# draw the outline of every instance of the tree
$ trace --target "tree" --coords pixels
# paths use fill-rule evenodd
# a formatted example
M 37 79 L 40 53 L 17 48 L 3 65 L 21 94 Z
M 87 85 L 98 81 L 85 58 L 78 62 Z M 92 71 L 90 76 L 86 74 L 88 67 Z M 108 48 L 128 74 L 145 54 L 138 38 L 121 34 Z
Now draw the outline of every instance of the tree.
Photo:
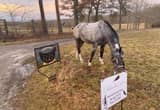
M 122 12 L 123 0 L 118 0 L 119 4 L 119 32 L 121 30 L 122 18 Z
M 73 13 L 75 24 L 78 24 L 79 21 L 84 19 L 87 15 L 87 19 L 89 23 L 90 19 L 91 14 L 94 14 L 94 21 L 97 21 L 99 17 L 99 10 L 101 9 L 101 5 L 103 1 L 106 1 L 104 0 L 78 0 L 80 1 L 76 0 L 61 0 L 62 2 L 61 8 L 62 10 L 73 11 Z
M 92 12 L 93 6 L 93 2 L 90 2 L 89 5 L 88 9 L 89 8 L 87 19 L 88 22 L 90 22 L 90 17 Z
M 43 34 L 48 34 L 47 23 L 46 22 L 44 10 L 43 5 L 43 0 L 39 0 L 39 5 L 41 17 L 41 21 Z
M 118 19 L 119 25 L 119 30 L 121 30 L 122 26 L 121 27 L 122 21 L 122 16 L 128 15 L 127 14 L 127 13 L 130 9 L 130 4 L 131 6 L 130 2 L 131 4 L 131 0 L 110 0 L 110 4 L 111 4 L 110 8 L 114 8 L 118 10 L 119 20 Z
M 148 7 L 146 4 L 145 7 L 141 13 L 142 18 L 143 17 L 145 25 L 145 28 L 150 28 L 151 26 L 154 27 L 160 27 L 160 13 L 159 15 L 160 5 L 158 4 L 154 5 L 148 4 Z
M 79 22 L 79 4 L 78 0 L 61 0 L 61 4 L 60 7 L 62 11 L 61 14 L 62 15 L 71 17 L 74 16 L 74 23 L 76 26 Z
M 141 17 L 142 19 L 144 15 L 143 16 L 143 11 L 148 8 L 149 5 L 146 0 L 132 0 L 132 4 L 131 2 L 132 6 L 131 7 L 134 18 L 134 29 L 139 29 L 140 21 Z
M 21 20 L 21 22 L 27 21 L 25 20 L 29 18 L 30 18 L 30 14 L 33 13 L 33 10 L 28 9 L 24 8 L 23 11 L 21 9 L 22 12 L 20 16 Z
M 58 29 L 58 33 L 63 33 L 61 21 L 60 17 L 59 8 L 59 0 L 55 0 L 56 13 L 57 17 Z
M 74 11 L 74 18 L 75 24 L 76 26 L 79 22 L 78 11 L 78 0 L 73 0 L 74 4 L 74 9 L 73 7 Z
M 94 21 L 98 21 L 99 19 L 100 14 L 104 14 L 106 12 L 104 10 L 106 9 L 108 0 L 81 0 L 80 6 L 81 5 L 83 5 L 84 6 L 82 10 L 88 10 L 88 13 L 86 14 L 87 16 L 88 23 L 90 20 L 91 13 L 94 17 Z
M 15 22 L 17 17 L 20 16 L 20 10 L 21 10 L 25 7 L 23 5 L 13 4 L 12 5 L 11 3 L 12 7 L 9 6 L 10 4 L 5 4 L 4 2 L 3 6 L 4 5 L 5 12 L 3 13 L 7 13 L 9 16 L 12 22 Z
M 16 34 L 17 34 L 17 32 L 16 21 L 21 20 L 22 20 L 23 17 L 23 20 L 26 16 L 25 17 L 24 12 L 26 14 L 30 11 L 26 10 L 26 7 L 22 5 L 16 4 L 5 4 L 4 2 L 3 7 L 4 5 L 4 11 L 5 9 L 4 13 L 5 13 L 10 17 L 12 28 L 12 32 Z M 22 12 L 23 9 L 23 14 Z M 22 19 L 19 19 L 20 18 Z
M 101 0 L 96 0 L 94 4 L 96 5 L 94 5 L 95 9 L 95 21 L 98 21 L 99 13 L 99 8 Z

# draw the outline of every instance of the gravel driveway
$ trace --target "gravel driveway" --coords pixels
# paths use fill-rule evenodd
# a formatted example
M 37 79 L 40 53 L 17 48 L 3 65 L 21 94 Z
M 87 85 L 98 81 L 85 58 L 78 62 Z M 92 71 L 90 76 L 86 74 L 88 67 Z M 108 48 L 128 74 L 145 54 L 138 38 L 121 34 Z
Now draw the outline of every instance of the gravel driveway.
M 0 46 L 0 110 L 13 110 L 13 109 L 9 104 L 9 99 L 16 95 L 16 91 L 19 86 L 19 85 L 23 84 L 24 79 L 28 76 L 33 72 L 35 67 L 34 66 L 30 64 L 22 65 L 23 61 L 30 57 L 34 55 L 34 48 L 37 47 L 44 45 L 53 44 L 51 43 L 59 42 L 61 46 L 61 44 L 68 44 L 73 42 L 73 39 L 62 39 L 64 40 L 48 41 L 41 42 L 35 43 L 24 44 L 5 46 Z

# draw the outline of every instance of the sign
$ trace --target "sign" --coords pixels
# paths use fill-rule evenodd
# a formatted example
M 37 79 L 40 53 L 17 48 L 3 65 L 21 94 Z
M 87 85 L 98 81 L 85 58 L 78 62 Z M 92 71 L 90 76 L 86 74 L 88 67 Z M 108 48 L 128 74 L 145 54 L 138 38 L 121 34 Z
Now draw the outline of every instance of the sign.
M 119 74 L 117 74 L 115 75 L 102 80 L 101 81 L 101 110 L 107 110 L 114 105 L 125 99 L 127 96 L 127 72 L 123 72 Z
M 35 55 L 37 66 L 38 68 L 42 68 L 41 67 L 49 65 L 55 62 L 60 61 L 60 54 L 59 47 L 58 43 L 55 43 L 55 44 L 44 46 L 37 48 L 34 49 Z
M 56 74 L 55 74 L 51 76 L 49 76 L 44 73 L 40 72 L 40 68 L 45 67 L 43 66 L 47 66 L 56 62 L 60 61 L 60 54 L 59 45 L 60 44 L 56 43 L 55 44 L 44 46 L 37 48 L 34 49 L 36 62 L 37 64 L 38 72 L 44 76 L 48 78 L 49 81 L 51 81 L 55 79 L 56 79 Z

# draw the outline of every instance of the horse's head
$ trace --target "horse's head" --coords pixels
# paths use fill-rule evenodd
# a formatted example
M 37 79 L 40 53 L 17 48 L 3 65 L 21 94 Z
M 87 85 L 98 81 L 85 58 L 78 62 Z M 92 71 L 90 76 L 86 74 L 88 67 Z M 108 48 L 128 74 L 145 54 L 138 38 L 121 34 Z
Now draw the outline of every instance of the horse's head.
M 115 48 L 112 54 L 112 63 L 113 61 L 114 68 L 116 72 L 121 72 L 125 70 L 125 65 L 123 59 L 124 53 L 122 49 L 119 45 L 117 45 L 116 43 Z

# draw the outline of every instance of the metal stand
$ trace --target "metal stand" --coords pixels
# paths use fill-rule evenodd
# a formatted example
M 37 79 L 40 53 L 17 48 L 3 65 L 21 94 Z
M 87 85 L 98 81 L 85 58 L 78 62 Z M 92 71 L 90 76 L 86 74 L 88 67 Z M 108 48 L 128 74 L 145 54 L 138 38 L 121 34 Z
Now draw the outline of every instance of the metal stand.
M 47 76 L 47 75 L 41 72 L 40 71 L 38 68 L 38 72 L 43 76 L 47 78 L 49 82 L 57 79 L 56 76 L 56 74 L 51 76 Z

